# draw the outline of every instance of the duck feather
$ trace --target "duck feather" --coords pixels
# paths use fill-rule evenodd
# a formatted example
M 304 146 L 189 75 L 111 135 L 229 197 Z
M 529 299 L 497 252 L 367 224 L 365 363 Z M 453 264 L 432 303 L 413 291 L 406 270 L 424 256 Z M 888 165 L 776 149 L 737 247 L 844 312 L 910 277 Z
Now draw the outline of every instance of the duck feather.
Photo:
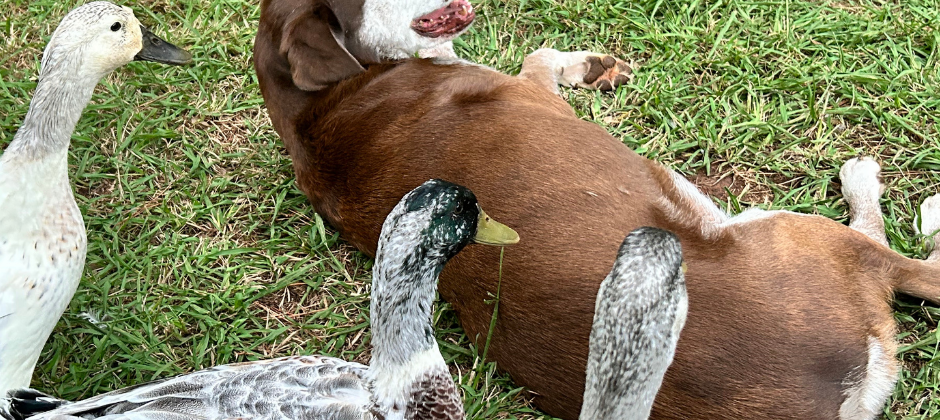
M 63 406 L 56 410 L 29 418 L 38 420 L 72 416 L 79 418 L 121 419 L 136 420 L 248 418 L 258 420 L 355 420 L 381 418 L 370 412 L 371 396 L 365 386 L 365 377 L 368 367 L 361 364 L 323 356 L 294 356 L 274 359 L 225 365 L 122 389 Z

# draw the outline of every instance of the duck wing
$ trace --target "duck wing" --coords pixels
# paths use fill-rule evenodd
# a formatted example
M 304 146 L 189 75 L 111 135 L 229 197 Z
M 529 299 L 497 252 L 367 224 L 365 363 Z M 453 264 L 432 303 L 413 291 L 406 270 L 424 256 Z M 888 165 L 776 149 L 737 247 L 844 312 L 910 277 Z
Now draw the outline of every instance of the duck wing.
M 371 395 L 364 380 L 368 367 L 360 364 L 324 356 L 298 356 L 220 366 L 192 373 L 126 388 L 78 402 L 63 405 L 56 409 L 29 417 L 33 420 L 79 418 L 84 419 L 137 420 L 232 419 L 273 420 L 360 420 L 371 419 Z M 17 412 L 24 402 L 13 400 L 13 410 Z

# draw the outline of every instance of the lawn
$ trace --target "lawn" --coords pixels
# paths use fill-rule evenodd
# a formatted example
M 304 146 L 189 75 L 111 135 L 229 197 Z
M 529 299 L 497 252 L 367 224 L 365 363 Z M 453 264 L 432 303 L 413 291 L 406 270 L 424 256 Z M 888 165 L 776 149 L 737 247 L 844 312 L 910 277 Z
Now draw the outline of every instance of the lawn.
M 167 39 L 194 51 L 195 65 L 178 68 L 135 62 L 102 81 L 72 140 L 70 172 L 89 233 L 88 262 L 80 289 L 45 349 L 33 386 L 72 399 L 218 364 L 301 353 L 323 353 L 367 362 L 369 355 L 368 305 L 371 261 L 347 245 L 312 210 L 295 185 L 289 158 L 269 123 L 251 63 L 253 38 L 259 13 L 258 3 L 233 0 L 129 1 L 142 22 Z M 940 65 L 940 8 L 936 1 L 910 0 L 904 2 L 769 0 L 703 2 L 625 1 L 478 0 L 478 21 L 457 44 L 458 55 L 509 72 L 517 72 L 525 54 L 540 46 L 606 51 L 642 64 L 633 82 L 612 93 L 563 91 L 582 117 L 602 125 L 628 146 L 686 174 L 731 212 L 750 206 L 814 213 L 847 222 L 837 174 L 842 162 L 861 153 L 879 157 L 889 192 L 883 203 L 891 247 L 908 256 L 923 257 L 929 247 L 913 228 L 921 200 L 940 191 Z M 43 46 L 62 16 L 81 1 L 7 1 L 0 8 L 0 148 L 9 143 L 26 112 Z M 904 371 L 885 418 L 926 419 L 940 417 L 940 310 L 904 297 L 896 303 Z M 462 386 L 471 418 L 545 418 L 527 405 L 522 392 L 478 357 L 444 303 L 437 316 L 438 339 Z

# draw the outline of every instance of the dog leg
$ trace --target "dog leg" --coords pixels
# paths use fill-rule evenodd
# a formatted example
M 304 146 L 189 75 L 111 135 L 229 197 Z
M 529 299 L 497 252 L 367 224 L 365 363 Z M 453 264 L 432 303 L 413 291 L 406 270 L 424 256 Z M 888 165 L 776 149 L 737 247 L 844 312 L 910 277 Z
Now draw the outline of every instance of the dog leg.
M 585 51 L 577 52 L 562 52 L 552 49 L 540 49 L 526 56 L 519 76 L 533 81 L 559 94 L 558 85 L 596 90 L 608 91 L 628 82 L 633 78 L 633 65 L 612 56 Z
M 931 236 L 934 242 L 933 247 L 927 258 L 928 261 L 940 261 L 940 248 L 936 244 L 938 230 L 940 230 L 940 194 L 928 198 L 921 204 L 921 225 L 920 232 L 925 235 Z
M 839 174 L 842 184 L 843 195 L 849 207 L 851 228 L 864 234 L 882 245 L 888 247 L 883 217 L 879 201 L 884 192 L 885 188 L 880 175 L 880 166 L 874 159 L 867 157 L 849 159 L 842 167 Z

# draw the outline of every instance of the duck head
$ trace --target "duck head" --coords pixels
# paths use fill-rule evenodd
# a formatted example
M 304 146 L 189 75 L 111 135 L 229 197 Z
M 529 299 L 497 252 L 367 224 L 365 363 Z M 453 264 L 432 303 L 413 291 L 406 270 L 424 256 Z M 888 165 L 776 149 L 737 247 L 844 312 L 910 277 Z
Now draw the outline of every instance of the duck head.
M 130 8 L 118 6 L 104 1 L 95 1 L 74 9 L 65 16 L 53 34 L 44 52 L 42 63 L 43 71 L 53 68 L 67 67 L 67 71 L 76 74 L 80 74 L 99 79 L 117 68 L 134 60 L 144 60 L 176 65 L 189 63 L 192 59 L 191 54 L 161 39 L 142 26 Z
M 470 243 L 477 243 L 489 245 L 510 245 L 519 242 L 519 236 L 514 230 L 490 218 L 481 208 L 474 194 L 468 188 L 442 180 L 435 179 L 426 182 L 406 195 L 391 212 L 384 223 L 377 253 L 386 256 L 408 252 L 417 254 L 424 263 L 438 265 L 443 269 L 443 264 Z

